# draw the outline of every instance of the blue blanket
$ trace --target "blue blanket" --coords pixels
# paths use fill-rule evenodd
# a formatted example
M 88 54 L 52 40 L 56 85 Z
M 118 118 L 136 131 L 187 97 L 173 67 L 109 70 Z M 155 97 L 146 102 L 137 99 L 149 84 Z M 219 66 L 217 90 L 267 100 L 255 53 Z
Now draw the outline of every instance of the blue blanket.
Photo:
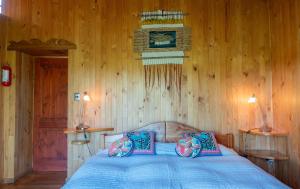
M 169 155 L 135 155 L 123 158 L 110 158 L 104 155 L 99 154 L 91 158 L 83 164 L 63 187 L 63 189 L 192 189 L 199 188 L 204 189 L 208 188 L 221 189 L 272 189 L 289 188 L 272 176 L 262 170 L 243 157 L 237 155 L 225 156 L 201 157 L 192 159 Z

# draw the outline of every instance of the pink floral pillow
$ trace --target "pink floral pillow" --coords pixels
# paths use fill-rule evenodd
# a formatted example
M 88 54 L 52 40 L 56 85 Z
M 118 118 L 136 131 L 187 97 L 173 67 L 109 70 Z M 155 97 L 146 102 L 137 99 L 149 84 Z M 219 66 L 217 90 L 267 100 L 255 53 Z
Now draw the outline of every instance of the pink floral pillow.
M 109 149 L 108 155 L 111 157 L 121 157 L 128 156 L 132 153 L 133 147 L 133 142 L 126 136 L 125 136 L 120 139 L 112 143 Z
M 197 138 L 193 137 L 183 137 L 178 140 L 175 150 L 178 155 L 184 157 L 192 157 L 192 158 L 196 157 L 200 154 L 201 150 L 201 144 L 199 140 Z

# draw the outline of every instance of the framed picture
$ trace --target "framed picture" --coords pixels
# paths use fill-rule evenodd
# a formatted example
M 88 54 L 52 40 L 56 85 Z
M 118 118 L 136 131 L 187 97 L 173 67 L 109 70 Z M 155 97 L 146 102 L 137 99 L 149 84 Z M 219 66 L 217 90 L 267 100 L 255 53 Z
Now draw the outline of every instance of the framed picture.
M 150 31 L 148 37 L 149 35 L 149 42 L 148 47 L 151 48 L 176 48 L 176 31 Z
M 175 27 L 173 28 L 152 28 L 142 29 L 135 32 L 134 37 L 134 48 L 135 52 L 155 52 L 176 51 L 182 51 L 187 50 L 187 49 L 190 45 L 190 29 L 183 27 Z

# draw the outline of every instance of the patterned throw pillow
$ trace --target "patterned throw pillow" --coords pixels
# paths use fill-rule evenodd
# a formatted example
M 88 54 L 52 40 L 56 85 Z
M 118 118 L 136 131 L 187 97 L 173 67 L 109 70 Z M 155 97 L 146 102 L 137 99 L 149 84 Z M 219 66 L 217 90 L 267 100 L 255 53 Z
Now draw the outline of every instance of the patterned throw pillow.
M 109 149 L 108 155 L 111 157 L 120 157 L 129 156 L 131 153 L 133 149 L 133 143 L 129 138 L 125 136 L 118 140 L 112 143 Z
M 202 131 L 198 133 L 188 133 L 189 136 L 198 138 L 201 144 L 202 149 L 200 155 L 201 156 L 220 156 L 222 155 L 221 150 L 220 150 L 217 142 L 213 132 Z
M 142 131 L 138 132 L 131 132 L 125 133 L 125 137 L 126 136 L 133 141 L 133 147 L 134 145 L 133 154 L 147 154 L 151 155 L 155 154 L 154 145 L 154 132 L 145 131 Z
M 183 137 L 178 140 L 175 150 L 178 155 L 184 157 L 191 157 L 193 158 L 198 156 L 201 150 L 201 144 L 199 140 L 195 137 Z

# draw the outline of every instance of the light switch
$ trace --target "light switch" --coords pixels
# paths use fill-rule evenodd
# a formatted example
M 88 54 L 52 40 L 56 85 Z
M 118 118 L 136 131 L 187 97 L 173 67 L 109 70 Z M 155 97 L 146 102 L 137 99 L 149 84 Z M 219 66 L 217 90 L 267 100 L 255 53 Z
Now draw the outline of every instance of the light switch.
M 80 101 L 80 93 L 74 93 L 74 101 Z

